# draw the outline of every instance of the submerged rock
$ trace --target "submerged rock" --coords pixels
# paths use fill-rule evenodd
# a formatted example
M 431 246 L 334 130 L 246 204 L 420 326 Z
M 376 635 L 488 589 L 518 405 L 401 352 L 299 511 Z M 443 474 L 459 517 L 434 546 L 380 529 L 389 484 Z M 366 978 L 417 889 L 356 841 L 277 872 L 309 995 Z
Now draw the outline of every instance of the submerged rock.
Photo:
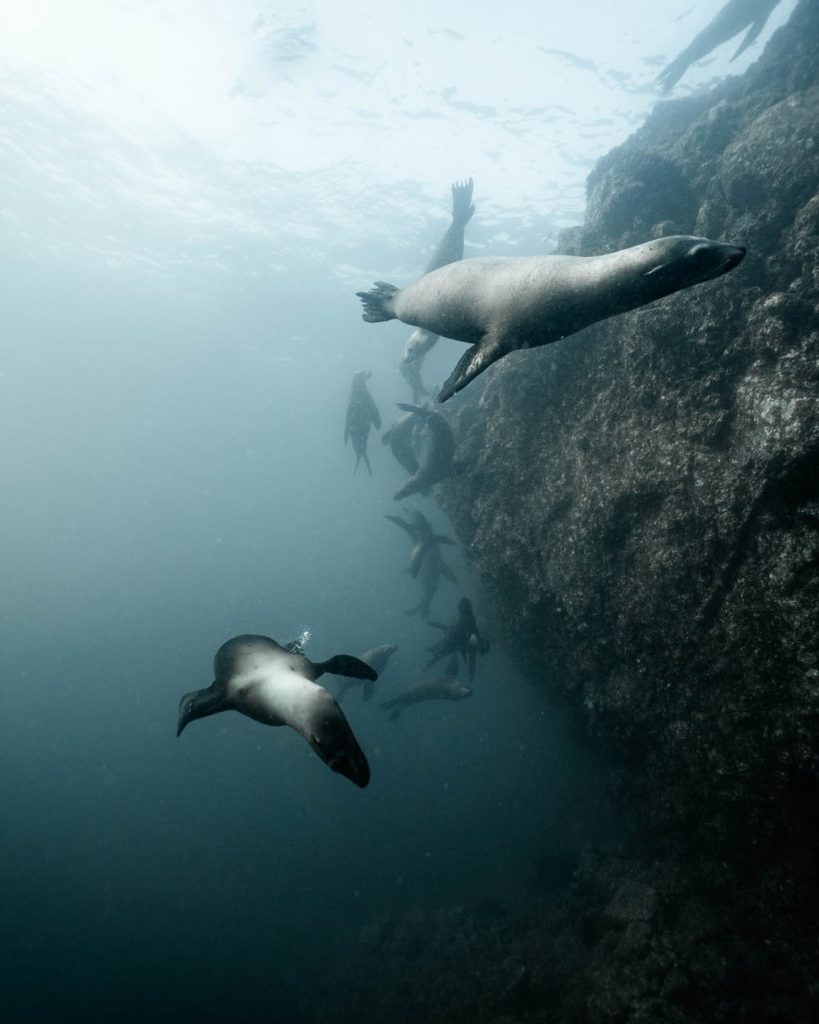
M 586 254 L 617 249 L 672 230 L 749 243 L 752 251 L 737 273 L 602 324 L 546 349 L 510 354 L 449 404 L 464 471 L 442 486 L 442 500 L 496 620 L 488 625 L 530 674 L 559 694 L 610 758 L 621 792 L 641 830 L 627 850 L 587 850 L 565 889 L 547 888 L 493 916 L 468 907 L 378 926 L 375 942 L 340 971 L 335 1002 L 310 1005 L 306 1020 L 502 1022 L 696 1024 L 706 1021 L 800 1022 L 819 1019 L 816 925 L 819 915 L 819 198 L 819 3 L 804 0 L 747 75 L 685 100 L 661 104 L 634 137 L 605 158 L 590 178 L 587 223 L 564 234 L 562 250 Z M 376 957 L 379 976 L 355 967 Z

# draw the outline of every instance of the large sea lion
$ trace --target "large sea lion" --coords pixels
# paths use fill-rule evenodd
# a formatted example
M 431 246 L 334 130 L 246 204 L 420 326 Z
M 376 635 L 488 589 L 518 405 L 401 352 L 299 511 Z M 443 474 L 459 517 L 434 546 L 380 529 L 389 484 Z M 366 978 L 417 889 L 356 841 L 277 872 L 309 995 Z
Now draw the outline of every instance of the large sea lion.
M 368 665 L 377 673 L 380 678 L 390 659 L 397 649 L 397 645 L 391 644 L 383 644 L 358 654 L 358 659 Z M 340 680 L 335 699 L 340 702 L 349 690 L 362 684 L 362 699 L 367 702 L 374 693 L 374 680 L 352 677 Z
M 398 403 L 399 408 L 418 417 L 424 424 L 424 433 L 421 444 L 422 450 L 417 470 L 393 495 L 397 501 L 416 493 L 426 494 L 434 484 L 455 474 L 459 468 L 454 462 L 455 442 L 452 430 L 446 418 L 441 414 L 429 408 L 402 403 Z
M 344 438 L 345 444 L 351 439 L 356 458 L 354 473 L 358 468 L 360 460 L 363 459 L 370 475 L 372 473 L 367 451 L 368 438 L 371 427 L 381 428 L 381 417 L 366 384 L 371 375 L 368 371 L 359 371 L 354 374 L 346 416 Z
M 453 656 L 449 662 L 444 676 L 429 680 L 422 680 L 401 695 L 380 704 L 381 709 L 390 710 L 389 720 L 396 720 L 404 709 L 417 703 L 435 700 L 458 700 L 466 698 L 472 695 L 472 690 L 458 681 L 457 677 L 458 665 L 457 657 Z
M 747 27 L 748 31 L 741 44 L 731 60 L 735 60 L 754 42 L 761 32 L 774 8 L 779 4 L 780 0 L 730 0 L 714 18 L 675 59 L 658 75 L 656 80 L 664 92 L 669 92 L 683 76 L 690 66 L 708 55 L 712 50 L 733 38 Z
M 667 236 L 620 251 L 595 257 L 553 256 L 513 257 L 485 257 L 463 260 L 429 273 L 404 290 L 380 281 L 371 292 L 359 292 L 367 323 L 396 319 L 471 345 L 437 396 L 440 402 L 446 401 L 497 360 L 512 351 L 545 345 L 566 337 L 598 321 L 647 304 L 662 297 L 722 275 L 737 266 L 745 256 L 746 248 L 689 236 Z
M 431 621 L 428 624 L 444 632 L 443 637 L 428 649 L 432 656 L 423 669 L 425 670 L 447 655 L 462 655 L 468 666 L 468 676 L 470 683 L 474 678 L 477 653 L 486 654 L 489 649 L 489 642 L 480 635 L 470 601 L 466 596 L 459 600 L 457 615 L 449 625 Z
M 338 655 L 319 664 L 280 645 L 274 639 L 257 635 L 240 635 L 220 646 L 214 658 L 214 681 L 209 687 L 187 693 L 180 699 L 177 730 L 178 737 L 190 721 L 228 710 L 235 710 L 263 724 L 274 726 L 288 725 L 301 735 L 324 762 L 362 788 L 368 784 L 370 775 L 368 763 L 339 705 L 329 692 L 315 682 L 324 672 L 374 681 L 377 677 L 376 671 L 359 659 L 348 655 Z
M 463 258 L 465 228 L 474 213 L 472 202 L 473 181 L 470 177 L 467 181 L 452 183 L 452 218 L 451 223 L 424 270 L 426 274 Z M 421 367 L 426 354 L 436 345 L 440 335 L 419 329 L 411 334 L 406 343 L 400 361 L 400 372 L 412 389 L 413 402 L 417 404 L 428 394 L 421 377 Z

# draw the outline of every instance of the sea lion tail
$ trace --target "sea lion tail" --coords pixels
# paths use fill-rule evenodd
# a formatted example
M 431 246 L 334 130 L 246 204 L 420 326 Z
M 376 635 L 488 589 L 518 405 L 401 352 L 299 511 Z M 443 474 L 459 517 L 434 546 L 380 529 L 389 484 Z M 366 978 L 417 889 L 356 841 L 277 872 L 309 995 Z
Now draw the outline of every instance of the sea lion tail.
M 396 286 L 385 282 L 375 281 L 375 287 L 368 292 L 356 292 L 361 301 L 365 312 L 361 315 L 363 320 L 370 323 L 388 321 L 396 318 L 392 308 L 394 297 L 399 290 Z
M 374 681 L 378 679 L 378 674 L 362 660 L 353 656 L 341 654 L 333 657 L 323 662 L 314 662 L 314 666 L 320 675 L 326 673 Z

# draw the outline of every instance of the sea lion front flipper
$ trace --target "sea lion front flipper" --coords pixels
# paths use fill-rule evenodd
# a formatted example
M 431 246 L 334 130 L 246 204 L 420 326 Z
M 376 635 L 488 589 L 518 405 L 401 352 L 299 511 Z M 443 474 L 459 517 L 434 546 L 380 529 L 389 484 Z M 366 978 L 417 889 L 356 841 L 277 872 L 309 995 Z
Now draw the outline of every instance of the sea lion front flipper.
M 471 346 L 458 362 L 454 370 L 443 386 L 438 396 L 438 402 L 443 403 L 465 387 L 493 363 L 499 359 L 506 353 L 506 349 L 498 339 L 487 334 L 476 344 Z
M 375 681 L 379 675 L 368 665 L 357 657 L 342 654 L 333 657 L 323 662 L 314 662 L 313 665 L 320 675 L 326 673 Z
M 384 517 L 402 528 L 413 538 L 413 532 L 412 525 L 399 517 L 385 514 Z

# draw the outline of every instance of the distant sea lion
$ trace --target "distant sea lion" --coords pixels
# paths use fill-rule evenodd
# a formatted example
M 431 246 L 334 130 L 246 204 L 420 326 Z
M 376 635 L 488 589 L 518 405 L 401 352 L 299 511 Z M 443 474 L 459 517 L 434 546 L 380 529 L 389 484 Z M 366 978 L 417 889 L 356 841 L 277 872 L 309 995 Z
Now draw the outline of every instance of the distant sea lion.
M 452 570 L 445 564 L 440 548 L 440 544 L 455 545 L 454 541 L 445 535 L 435 534 L 432 526 L 424 514 L 417 510 L 407 510 L 408 520 L 388 515 L 384 517 L 400 526 L 408 534 L 413 545 L 410 560 L 410 571 L 413 578 L 419 578 L 421 583 L 422 597 L 420 603 L 407 611 L 407 615 L 419 612 L 426 617 L 428 613 L 441 576 L 455 583 L 456 578 Z
M 452 186 L 452 221 L 424 270 L 426 274 L 463 258 L 465 228 L 474 213 L 472 202 L 473 179 L 462 182 L 455 182 Z M 426 355 L 437 343 L 440 335 L 419 329 L 411 334 L 406 343 L 400 360 L 400 373 L 410 385 L 414 403 L 418 403 L 429 394 L 421 378 L 421 366 Z
M 346 416 L 344 442 L 351 440 L 356 457 L 355 472 L 358 468 L 360 460 L 363 459 L 370 475 L 372 473 L 367 451 L 368 436 L 372 426 L 379 430 L 381 426 L 381 417 L 365 383 L 372 375 L 366 371 L 359 371 L 354 374 Z
M 664 92 L 669 92 L 683 76 L 690 66 L 708 55 L 711 51 L 731 39 L 748 26 L 748 32 L 731 60 L 738 58 L 758 37 L 775 7 L 779 4 L 780 0 L 730 0 L 714 18 L 675 59 L 655 79 Z
M 452 583 L 456 583 L 457 579 L 452 569 L 445 563 L 441 549 L 440 544 L 436 543 L 431 545 L 422 563 L 418 578 L 421 589 L 421 599 L 418 604 L 406 611 L 410 615 L 418 613 L 424 618 L 428 615 L 441 578 L 445 578 Z
M 422 423 L 414 412 L 408 412 L 396 420 L 382 435 L 382 443 L 389 446 L 393 455 L 402 467 L 412 476 L 418 471 L 419 465 L 415 450 L 415 436 Z
M 373 669 L 380 678 L 390 659 L 397 649 L 397 645 L 389 644 L 384 644 L 358 654 L 358 659 Z M 374 694 L 374 684 L 372 680 L 359 678 L 347 678 L 341 680 L 336 695 L 336 700 L 340 702 L 349 690 L 359 685 L 363 685 L 362 699 L 367 702 Z
M 591 257 L 553 256 L 473 258 L 450 264 L 423 277 L 403 290 L 381 281 L 370 292 L 357 292 L 363 303 L 365 322 L 395 319 L 471 344 L 437 397 L 440 402 L 446 401 L 502 356 L 514 350 L 542 346 L 569 336 L 596 322 L 721 275 L 736 267 L 744 257 L 746 248 L 689 236 L 669 236 L 613 253 Z
M 301 735 L 324 762 L 362 788 L 368 784 L 370 775 L 368 763 L 339 705 L 329 692 L 314 682 L 325 672 L 374 681 L 378 674 L 360 659 L 347 655 L 339 655 L 319 663 L 286 649 L 270 638 L 257 635 L 242 635 L 229 640 L 219 648 L 214 659 L 215 680 L 210 687 L 185 693 L 179 704 L 177 737 L 190 721 L 228 710 L 235 710 L 263 724 L 274 726 L 288 725 Z
M 480 635 L 470 601 L 467 597 L 462 597 L 459 603 L 456 618 L 448 625 L 430 620 L 428 624 L 444 632 L 444 636 L 429 649 L 432 656 L 425 666 L 424 671 L 447 655 L 462 655 L 468 666 L 468 676 L 470 683 L 474 678 L 477 653 L 486 654 L 489 649 L 489 642 Z
M 458 469 L 454 461 L 455 445 L 454 435 L 445 417 L 432 409 L 398 402 L 398 407 L 419 417 L 425 423 L 425 433 L 423 449 L 416 472 L 395 492 L 394 498 L 400 500 L 416 493 L 427 493 L 434 484 L 455 474 Z
M 417 510 L 407 510 L 408 519 L 404 520 L 397 516 L 385 515 L 385 518 L 402 528 L 408 535 L 413 545 L 410 558 L 410 571 L 413 578 L 417 578 L 422 565 L 431 548 L 439 544 L 455 545 L 455 541 L 445 535 L 435 534 L 432 525 L 424 514 Z
M 457 680 L 458 658 L 453 656 L 449 662 L 444 676 L 434 679 L 420 681 L 409 690 L 397 697 L 383 703 L 379 706 L 386 710 L 390 710 L 389 720 L 396 720 L 402 711 L 416 703 L 434 700 L 460 700 L 472 695 L 472 690 Z

